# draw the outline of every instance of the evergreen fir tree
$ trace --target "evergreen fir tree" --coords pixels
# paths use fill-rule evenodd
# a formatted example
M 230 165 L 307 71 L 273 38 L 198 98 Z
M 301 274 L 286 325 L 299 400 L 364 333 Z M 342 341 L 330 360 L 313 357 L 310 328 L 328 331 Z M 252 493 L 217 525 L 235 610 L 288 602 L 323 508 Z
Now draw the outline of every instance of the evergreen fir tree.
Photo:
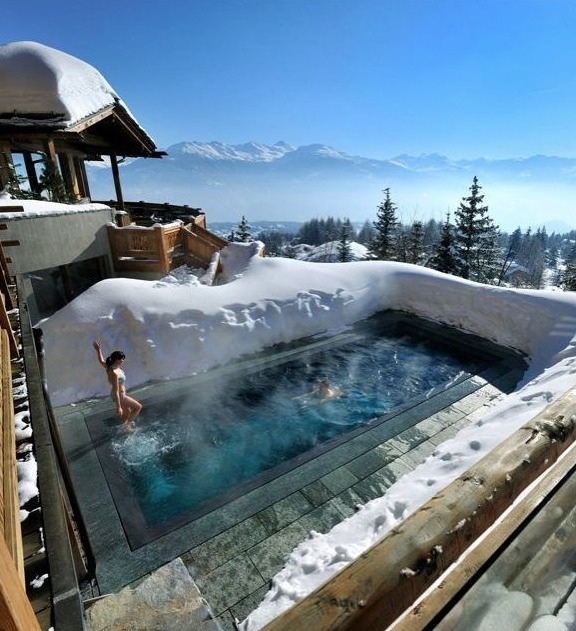
M 377 219 L 374 223 L 375 233 L 374 237 L 370 245 L 370 256 L 375 259 L 384 260 L 394 260 L 396 252 L 396 232 L 399 224 L 395 212 L 396 208 L 391 200 L 390 193 L 390 188 L 384 190 L 385 197 L 383 202 L 379 205 L 377 213 Z
M 481 187 L 476 176 L 474 176 L 469 196 L 463 198 L 455 214 L 455 244 L 457 267 L 456 273 L 463 278 L 474 280 L 478 282 L 491 283 L 497 280 L 501 257 L 498 245 L 498 231 L 492 220 L 488 215 L 488 207 L 483 205 L 484 195 L 480 193 Z
M 324 234 L 322 240 L 323 243 L 339 240 L 341 231 L 341 227 L 342 223 L 340 220 L 335 220 L 333 217 L 329 216 L 324 223 Z
M 406 262 L 416 264 L 420 264 L 422 261 L 424 253 L 423 249 L 424 233 L 424 227 L 421 221 L 415 221 L 409 229 L 407 235 Z
M 443 224 L 441 229 L 440 238 L 434 250 L 434 254 L 430 260 L 429 265 L 431 268 L 444 273 L 455 274 L 457 269 L 457 262 L 455 256 L 455 246 L 454 227 L 450 221 L 450 213 L 447 213 L 446 220 Z
M 366 245 L 370 244 L 373 238 L 375 233 L 373 223 L 368 220 L 366 220 L 362 227 L 359 231 L 357 237 L 357 241 L 361 244 Z
M 8 180 L 7 185 L 5 188 L 6 192 L 16 199 L 38 199 L 39 196 L 35 195 L 32 191 L 22 187 L 28 183 L 28 178 L 18 173 L 15 165 L 10 161 L 6 160 L 8 167 Z
M 243 214 L 241 220 L 239 223 L 236 230 L 236 240 L 240 242 L 248 242 L 252 241 L 251 228 Z
M 49 201 L 64 203 L 71 203 L 75 201 L 74 196 L 67 190 L 61 174 L 55 163 L 46 156 L 43 157 L 43 170 L 40 176 L 39 181 L 42 190 L 45 190 Z
M 557 266 L 558 260 L 559 255 L 557 246 L 554 243 L 549 249 L 547 253 L 547 263 L 550 267 L 554 268 Z
M 352 260 L 352 252 L 350 244 L 351 242 L 352 225 L 349 219 L 345 219 L 341 224 L 340 237 L 338 244 L 338 256 L 340 262 L 348 262 Z
M 298 232 L 297 237 L 299 242 L 310 245 L 319 245 L 323 243 L 320 232 L 320 221 L 315 218 L 303 223 Z
M 562 288 L 566 291 L 576 291 L 576 246 L 574 246 L 571 251 L 567 260 L 566 267 L 562 275 L 562 279 L 561 284 Z

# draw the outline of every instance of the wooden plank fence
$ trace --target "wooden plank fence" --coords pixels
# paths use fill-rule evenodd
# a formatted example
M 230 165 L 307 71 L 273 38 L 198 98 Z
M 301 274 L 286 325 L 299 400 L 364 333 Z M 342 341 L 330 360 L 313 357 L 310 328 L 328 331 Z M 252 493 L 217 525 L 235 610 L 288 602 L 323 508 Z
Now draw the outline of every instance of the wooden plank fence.
M 337 575 L 264 627 L 263 631 L 291 631 L 308 627 L 317 631 L 375 631 L 388 629 L 482 535 L 488 530 L 530 484 L 541 477 L 575 440 L 576 424 L 573 420 L 576 409 L 576 388 L 567 392 L 503 442 L 376 543 Z
M 182 225 L 182 224 L 173 225 L 158 225 L 153 227 L 108 225 L 107 229 L 115 268 L 117 272 L 149 272 L 165 274 L 182 265 L 189 264 L 207 269 L 214 253 L 220 251 L 228 242 L 197 224 Z
M 9 631 L 41 631 L 38 622 L 26 593 L 25 585 L 23 544 L 19 508 L 14 409 L 12 385 L 12 358 L 19 357 L 19 351 L 5 305 L 14 306 L 9 289 L 10 277 L 3 251 L 0 245 L 0 447 L 0 627 Z

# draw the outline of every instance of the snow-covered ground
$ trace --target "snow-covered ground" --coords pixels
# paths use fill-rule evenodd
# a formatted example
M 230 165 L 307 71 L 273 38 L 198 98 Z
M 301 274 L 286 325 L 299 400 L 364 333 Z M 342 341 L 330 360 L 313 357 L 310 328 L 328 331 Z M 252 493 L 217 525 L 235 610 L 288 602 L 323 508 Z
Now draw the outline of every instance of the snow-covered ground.
M 331 241 L 317 246 L 313 246 L 304 244 L 300 244 L 293 247 L 295 258 L 310 262 L 338 262 L 340 259 L 340 241 Z M 354 242 L 349 242 L 349 247 L 350 261 L 356 261 L 368 259 L 368 248 L 360 243 Z

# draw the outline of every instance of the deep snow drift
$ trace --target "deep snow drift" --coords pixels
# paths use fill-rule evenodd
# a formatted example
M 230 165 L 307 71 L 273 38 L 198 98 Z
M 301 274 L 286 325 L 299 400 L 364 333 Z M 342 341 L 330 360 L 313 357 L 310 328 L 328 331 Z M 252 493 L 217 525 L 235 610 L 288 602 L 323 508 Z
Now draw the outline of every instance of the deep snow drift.
M 156 282 L 113 278 L 100 282 L 43 323 L 48 384 L 54 406 L 109 393 L 91 346 L 92 339 L 100 339 L 106 352 L 118 348 L 127 354 L 128 386 L 189 375 L 274 344 L 316 334 L 337 331 L 382 309 L 397 309 L 460 328 L 525 352 L 531 358 L 528 373 L 516 392 L 494 403 L 483 418 L 443 445 L 417 469 L 394 484 L 382 498 L 374 500 L 326 534 L 313 533 L 294 550 L 261 606 L 242 624 L 246 630 L 259 628 L 343 567 L 502 440 L 576 383 L 576 295 L 567 292 L 508 289 L 482 285 L 415 266 L 389 262 L 311 263 L 287 259 L 257 257 L 257 244 L 231 244 L 222 252 L 227 284 L 210 287 L 180 273 Z
M 119 97 L 102 75 L 95 68 L 71 55 L 36 42 L 26 41 L 10 43 L 0 46 L 0 82 L 2 89 L 0 96 L 0 112 L 15 112 L 15 117 L 11 119 L 11 124 L 31 124 L 36 113 L 41 116 L 44 124 L 49 123 L 59 126 L 70 126 L 92 114 L 119 101 Z M 45 116 L 48 112 L 53 114 L 53 119 L 46 121 Z M 19 120 L 16 117 L 22 112 L 27 118 Z

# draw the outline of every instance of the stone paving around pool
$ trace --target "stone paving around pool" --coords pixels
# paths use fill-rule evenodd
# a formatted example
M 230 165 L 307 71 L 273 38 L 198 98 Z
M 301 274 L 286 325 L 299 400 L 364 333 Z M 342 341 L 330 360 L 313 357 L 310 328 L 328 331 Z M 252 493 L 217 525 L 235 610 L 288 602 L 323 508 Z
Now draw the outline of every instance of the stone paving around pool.
M 174 566 L 180 580 L 191 580 L 197 589 L 202 614 L 197 614 L 193 625 L 190 610 L 183 611 L 188 626 L 178 626 L 175 609 L 170 607 L 166 618 L 174 629 L 185 628 L 191 631 L 220 627 L 223 631 L 234 631 L 235 619 L 242 620 L 257 606 L 269 588 L 272 577 L 283 567 L 285 560 L 294 547 L 306 538 L 311 530 L 324 533 L 357 510 L 358 506 L 383 495 L 394 482 L 424 461 L 440 444 L 453 436 L 463 427 L 483 416 L 489 403 L 513 389 L 523 373 L 517 362 L 512 362 L 502 371 L 503 364 L 497 374 L 470 378 L 469 388 L 474 390 L 457 401 L 354 457 L 326 475 L 322 475 L 296 491 L 176 557 L 182 561 Z M 167 572 L 165 567 L 147 574 L 130 585 L 124 593 L 136 593 L 139 584 L 160 572 Z M 98 585 L 94 581 L 84 587 L 84 596 L 88 599 L 99 594 Z M 125 628 L 108 620 L 108 630 Z M 98 601 L 98 607 L 105 610 L 108 599 Z M 345 444 L 337 448 L 345 450 L 354 446 Z M 363 441 L 362 435 L 353 440 Z M 184 566 L 188 574 L 181 574 Z M 134 628 L 145 629 L 149 627 L 139 626 Z M 210 611 L 215 620 L 210 621 Z

